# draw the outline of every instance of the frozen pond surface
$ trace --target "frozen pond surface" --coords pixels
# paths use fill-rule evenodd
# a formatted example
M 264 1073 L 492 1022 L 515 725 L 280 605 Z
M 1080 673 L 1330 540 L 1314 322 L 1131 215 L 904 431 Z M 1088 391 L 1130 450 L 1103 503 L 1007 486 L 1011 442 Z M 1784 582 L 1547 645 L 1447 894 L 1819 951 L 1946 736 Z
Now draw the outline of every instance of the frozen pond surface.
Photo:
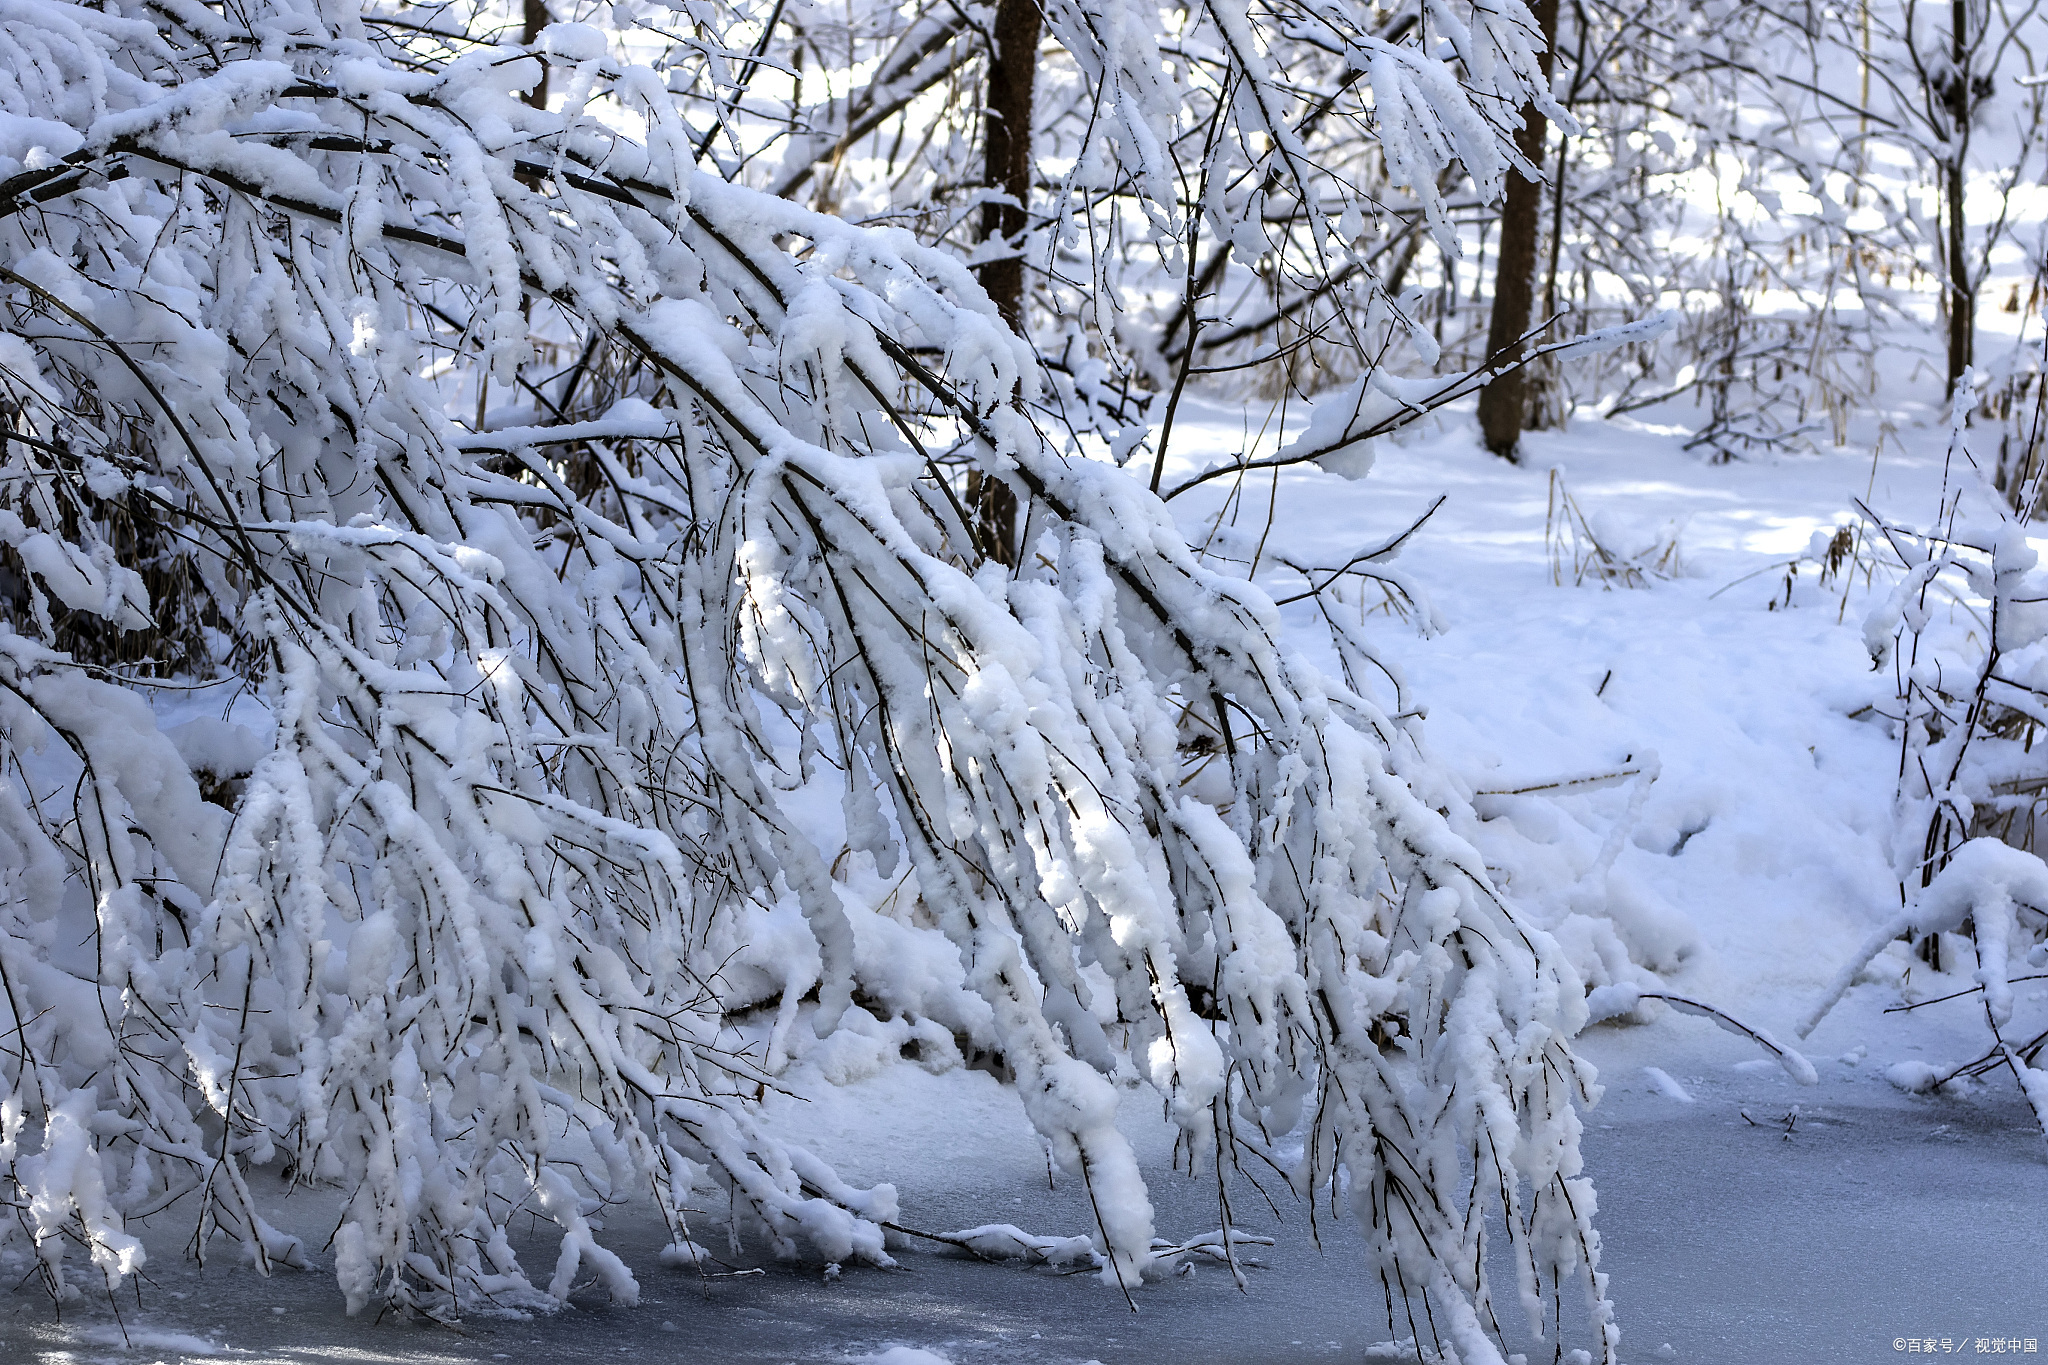
M 1822 1085 L 1803 1088 L 1754 1063 L 1736 1041 L 1670 1019 L 1640 1030 L 1600 1030 L 1585 1040 L 1610 1089 L 1588 1118 L 1587 1155 L 1601 1192 L 1600 1220 L 1629 1362 L 1870 1362 L 1903 1358 L 1894 1341 L 1909 1334 L 1968 1344 L 1980 1337 L 2048 1338 L 2048 1145 L 2009 1086 L 1991 1085 L 1969 1096 L 1907 1097 L 1883 1081 L 1880 1068 L 1819 1058 Z M 614 1223 L 607 1238 L 641 1277 L 643 1304 L 619 1309 L 591 1290 L 560 1314 L 523 1321 L 472 1319 L 459 1330 L 346 1316 L 330 1274 L 281 1272 L 268 1280 L 218 1259 L 202 1274 L 167 1244 L 154 1249 L 140 1311 L 124 1293 L 121 1313 L 135 1348 L 126 1350 L 105 1300 L 73 1306 L 60 1324 L 32 1283 L 0 1298 L 0 1361 L 85 1361 L 400 1362 L 835 1362 L 914 1345 L 956 1362 L 1263 1363 L 1413 1358 L 1368 1353 L 1388 1337 L 1377 1288 L 1365 1282 L 1356 1235 L 1343 1219 L 1323 1220 L 1325 1253 L 1312 1249 L 1300 1208 L 1286 1204 L 1287 1225 L 1273 1229 L 1271 1215 L 1245 1220 L 1280 1237 L 1241 1296 L 1220 1267 L 1142 1287 L 1137 1315 L 1090 1277 L 983 1263 L 909 1247 L 895 1272 L 855 1268 L 827 1283 L 816 1266 L 759 1262 L 765 1274 L 710 1280 L 658 1265 L 659 1227 Z M 905 1189 L 905 1220 L 946 1229 L 997 1219 L 1061 1235 L 1087 1226 L 1078 1193 L 1028 1178 L 1029 1137 L 1000 1123 L 1001 1098 L 963 1076 L 929 1078 L 905 1065 L 861 1084 L 920 1111 L 949 1091 L 968 1092 L 930 1136 L 949 1155 L 932 1190 Z M 1161 1176 L 1154 1185 L 1166 1233 L 1216 1225 L 1211 1189 Z M 553 1259 L 542 1237 L 521 1250 L 530 1267 Z M 317 1222 L 307 1205 L 282 1211 L 303 1234 Z M 1164 1158 L 1157 1133 L 1134 1121 L 1152 1156 Z M 978 1183 L 944 1186 L 946 1170 L 979 1176 Z M 1643 1069 L 1656 1064 L 1690 1103 Z M 1512 1329 L 1520 1309 L 1501 1305 Z

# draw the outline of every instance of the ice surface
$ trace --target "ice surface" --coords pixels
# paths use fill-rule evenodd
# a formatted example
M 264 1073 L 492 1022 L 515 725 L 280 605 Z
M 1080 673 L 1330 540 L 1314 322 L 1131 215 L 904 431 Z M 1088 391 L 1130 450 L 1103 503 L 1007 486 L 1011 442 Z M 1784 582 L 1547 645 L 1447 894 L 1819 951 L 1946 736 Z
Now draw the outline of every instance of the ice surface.
M 1751 1051 L 1702 1021 L 1669 1017 L 1663 1026 L 1598 1032 L 1586 1044 L 1613 1082 L 1588 1122 L 1587 1156 L 1601 1183 L 1601 1230 L 1622 1311 L 1622 1361 L 1850 1365 L 1882 1358 L 1903 1334 L 2038 1335 L 2048 1276 L 2039 1256 L 2038 1211 L 2048 1199 L 2048 1166 L 2026 1105 L 2006 1087 L 1964 1096 L 1907 1097 L 1870 1069 L 1829 1062 L 1819 1088 L 1796 1087 L 1782 1072 L 1736 1070 Z M 32 1285 L 0 1297 L 0 1360 L 32 1362 L 235 1360 L 260 1365 L 445 1365 L 501 1359 L 544 1365 L 683 1360 L 710 1365 L 842 1364 L 915 1348 L 957 1364 L 1252 1365 L 1355 1361 L 1391 1338 L 1376 1293 L 1362 1281 L 1358 1235 L 1343 1218 L 1323 1220 L 1324 1253 L 1308 1245 L 1305 1211 L 1283 1200 L 1284 1225 L 1260 1215 L 1253 1226 L 1280 1234 L 1241 1295 L 1220 1266 L 1143 1286 L 1136 1317 L 1091 1276 L 996 1264 L 891 1241 L 902 1271 L 851 1268 L 828 1282 L 819 1264 L 744 1258 L 766 1273 L 713 1279 L 659 1264 L 664 1231 L 651 1220 L 611 1219 L 606 1236 L 641 1279 L 643 1304 L 626 1310 L 589 1287 L 551 1318 L 473 1318 L 459 1330 L 346 1316 L 325 1273 L 258 1275 L 217 1262 L 201 1275 L 166 1237 L 137 1302 L 124 1290 L 120 1309 L 136 1349 L 124 1350 L 104 1297 L 68 1307 L 60 1325 Z M 868 1104 L 915 1120 L 935 1182 L 905 1193 L 907 1220 L 952 1227 L 995 1210 L 1020 1226 L 1056 1230 L 1086 1215 L 1077 1189 L 1047 1190 L 1043 1163 L 1015 1102 L 979 1071 L 936 1077 L 906 1065 L 850 1086 L 806 1132 L 828 1131 Z M 1124 1108 L 1156 1184 L 1163 1226 L 1190 1230 L 1214 1223 L 1208 1191 L 1163 1177 L 1168 1132 L 1138 1094 Z M 1646 1056 L 1681 1075 L 1698 1103 L 1675 1105 L 1642 1073 Z M 316 1226 L 319 1213 L 298 1195 L 281 1206 L 294 1225 Z M 1788 1140 L 1781 1117 L 1797 1102 L 1801 1115 Z

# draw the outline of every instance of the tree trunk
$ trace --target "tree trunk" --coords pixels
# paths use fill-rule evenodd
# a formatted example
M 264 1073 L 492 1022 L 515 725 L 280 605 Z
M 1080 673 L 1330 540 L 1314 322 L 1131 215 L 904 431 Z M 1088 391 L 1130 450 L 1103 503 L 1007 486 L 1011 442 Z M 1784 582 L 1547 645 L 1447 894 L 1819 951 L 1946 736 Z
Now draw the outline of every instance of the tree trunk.
M 1033 96 L 1042 18 L 1038 0 L 998 0 L 994 24 L 995 47 L 989 61 L 984 122 L 985 185 L 1006 195 L 1011 203 L 986 202 L 982 208 L 981 236 L 984 241 L 998 239 L 1021 250 L 1033 185 L 1032 136 Z M 985 263 L 979 269 L 980 281 L 1012 329 L 1023 335 L 1023 274 L 1021 255 Z
M 1969 267 L 1964 209 L 1966 159 L 1974 93 L 1967 65 L 1969 57 L 1967 0 L 1953 0 L 1949 87 L 1944 93 L 1951 124 L 1947 155 L 1943 166 L 1947 279 L 1944 293 L 1948 328 L 1948 389 L 1950 393 L 1974 359 L 1975 295 Z
M 1531 325 L 1535 268 L 1541 232 L 1542 182 L 1514 173 L 1508 176 L 1502 209 L 1495 286 L 1487 346 L 1488 364 L 1509 364 L 1521 357 L 1520 339 Z M 1483 440 L 1490 450 L 1513 461 L 1527 415 L 1528 397 L 1525 371 L 1518 369 L 1494 379 L 1481 391 L 1478 410 Z M 1542 166 L 1548 119 L 1532 104 L 1525 106 L 1515 144 L 1531 166 Z M 1537 0 L 1530 6 L 1545 42 L 1540 64 L 1546 79 L 1550 72 L 1557 25 L 1558 0 Z
M 1000 241 L 1021 254 L 1033 187 L 1032 127 L 1035 77 L 1042 22 L 1039 0 L 998 0 L 994 24 L 994 48 L 989 59 L 984 120 L 984 184 L 1003 193 L 1010 202 L 989 202 L 982 205 L 981 240 Z M 1017 500 L 1007 484 L 974 470 L 968 478 L 967 496 L 982 554 L 1007 565 L 1015 564 Z M 980 265 L 979 279 L 1005 321 L 1020 336 L 1025 335 L 1023 262 L 1019 253 Z
M 540 34 L 553 20 L 544 0 L 523 0 L 521 44 L 530 47 L 537 43 Z M 549 77 L 548 66 L 543 62 L 539 81 L 524 97 L 526 102 L 533 107 L 543 109 L 547 107 Z

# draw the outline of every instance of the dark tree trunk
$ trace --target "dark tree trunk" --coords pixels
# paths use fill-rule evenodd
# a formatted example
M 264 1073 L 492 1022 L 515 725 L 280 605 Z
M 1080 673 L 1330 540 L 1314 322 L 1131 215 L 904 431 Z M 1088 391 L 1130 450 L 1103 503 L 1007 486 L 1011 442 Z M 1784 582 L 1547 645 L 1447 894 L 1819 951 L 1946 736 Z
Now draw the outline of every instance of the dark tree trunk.
M 1014 251 L 1021 253 L 1033 188 L 1032 128 L 1035 75 L 1043 19 L 1039 0 L 997 0 L 993 34 L 995 46 L 989 58 L 984 120 L 984 184 L 1003 193 L 1010 202 L 983 204 L 980 232 L 984 241 L 999 240 Z M 1017 500 L 1008 485 L 975 471 L 969 475 L 967 494 L 982 554 L 1008 565 L 1016 560 Z M 1013 332 L 1024 336 L 1024 280 L 1022 254 L 1010 254 L 979 267 L 980 282 Z
M 1962 203 L 1965 190 L 1963 168 L 1958 161 L 1946 167 L 1946 196 L 1948 200 L 1947 251 L 1950 277 L 1946 291 L 1948 332 L 1948 383 L 1951 391 L 1974 359 L 1975 300 L 1970 278 Z
M 1491 364 L 1508 364 L 1521 357 L 1519 340 L 1531 325 L 1536 261 L 1541 235 L 1543 183 L 1512 172 L 1508 177 L 1500 221 L 1498 259 L 1486 354 Z M 1525 370 L 1518 369 L 1494 379 L 1481 391 L 1478 410 L 1483 440 L 1491 451 L 1514 460 L 1530 403 Z M 1540 167 L 1545 159 L 1547 118 L 1532 104 L 1522 108 L 1522 127 L 1516 135 L 1516 145 L 1529 165 Z M 1537 0 L 1529 7 L 1540 28 L 1544 46 L 1540 66 L 1547 79 L 1551 69 L 1559 0 Z
M 1032 132 L 1034 84 L 1042 21 L 1039 0 L 998 0 L 994 24 L 995 49 L 989 60 L 984 124 L 985 185 L 1006 195 L 1012 203 L 985 203 L 982 211 L 981 236 L 1022 249 L 1033 185 Z M 1023 334 L 1023 269 L 1020 255 L 985 263 L 979 270 L 981 283 L 1013 330 Z
M 536 43 L 541 33 L 553 20 L 544 0 L 523 0 L 522 44 L 530 47 Z M 525 96 L 525 101 L 535 108 L 546 109 L 549 85 L 549 72 L 547 66 L 543 61 L 540 80 Z
M 1952 0 L 1951 68 L 1948 88 L 1944 93 L 1951 124 L 1947 157 L 1943 169 L 1945 209 L 1945 251 L 1948 280 L 1944 291 L 1948 329 L 1948 386 L 1950 393 L 1974 359 L 1975 295 L 1969 267 L 1964 209 L 1966 160 L 1974 93 L 1967 65 L 1969 55 L 1967 0 Z

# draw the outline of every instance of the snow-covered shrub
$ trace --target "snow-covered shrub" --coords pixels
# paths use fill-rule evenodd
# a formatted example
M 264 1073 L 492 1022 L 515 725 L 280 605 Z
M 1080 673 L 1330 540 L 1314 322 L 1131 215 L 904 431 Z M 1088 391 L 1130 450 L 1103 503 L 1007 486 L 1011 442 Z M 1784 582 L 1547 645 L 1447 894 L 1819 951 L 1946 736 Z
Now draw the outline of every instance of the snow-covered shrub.
M 1947 466 L 1936 521 L 1921 531 L 1870 516 L 1902 570 L 1890 592 L 1866 617 L 1862 632 L 1876 666 L 1891 672 L 1897 710 L 1888 714 L 1900 747 L 1893 861 L 1900 880 L 1900 909 L 1874 930 L 1801 1025 L 1809 1033 L 1888 944 L 1905 936 L 1934 966 L 1973 974 L 1992 1042 L 1987 1053 L 1961 1065 L 1914 1074 L 1912 1088 L 1930 1088 L 1961 1075 L 2008 1068 L 2023 1088 L 2048 1132 L 2048 1071 L 2036 1066 L 2048 1044 L 2048 1027 L 2025 1040 L 2011 1034 L 2015 1004 L 2010 984 L 2014 963 L 2048 937 L 2048 869 L 2035 850 L 2033 834 L 2047 774 L 2036 741 L 2048 717 L 2048 576 L 2027 540 L 2026 527 L 1969 449 L 1968 421 L 1979 400 L 1974 370 L 1957 385 L 1952 398 Z
M 675 1228 L 675 1263 L 701 1264 L 684 1217 L 693 1186 L 714 1185 L 778 1253 L 887 1264 L 893 1188 L 856 1189 L 764 1128 L 753 1105 L 803 1030 L 843 1043 L 849 1069 L 882 1045 L 998 1053 L 1040 1135 L 1093 1196 L 1102 1277 L 1130 1288 L 1162 1253 L 1109 1075 L 1131 1065 L 1165 1097 L 1190 1166 L 1219 1178 L 1306 1122 L 1298 1191 L 1347 1198 L 1368 1232 L 1379 1282 L 1469 1361 L 1489 1361 L 1485 1228 L 1502 1213 L 1531 1320 L 1568 1277 L 1585 1284 L 1602 1355 L 1615 1344 L 1578 1149 L 1583 988 L 1550 939 L 1518 918 L 1444 815 L 1454 801 L 1396 719 L 1294 654 L 1265 595 L 1196 561 L 1160 503 L 1119 470 L 1052 451 L 1028 416 L 1047 380 L 953 254 L 698 170 L 704 141 L 655 72 L 617 62 L 599 33 L 558 25 L 530 51 L 386 27 L 346 6 L 274 0 L 224 11 L 172 0 L 133 13 L 55 3 L 0 14 L 0 387 L 5 406 L 0 538 L 25 605 L 0 632 L 0 1186 L 54 1293 L 76 1293 L 76 1244 L 109 1286 L 143 1262 L 130 1222 L 179 1203 L 262 1267 L 307 1259 L 299 1240 L 266 1224 L 244 1177 L 258 1166 L 345 1192 L 332 1262 L 352 1310 L 378 1301 L 447 1315 L 480 1298 L 535 1295 L 506 1232 L 521 1211 L 561 1229 L 545 1293 L 562 1300 L 585 1271 L 631 1302 L 634 1276 L 593 1234 L 601 1205 L 648 1200 Z M 141 504 L 190 569 L 211 660 L 258 699 L 223 722 L 166 734 L 140 681 L 57 648 L 57 607 L 132 631 L 174 609 L 121 561 L 98 508 Z M 1393 156 L 1427 181 L 1450 156 L 1503 155 L 1444 63 L 1382 42 L 1363 51 Z M 1017 496 L 1017 568 L 982 552 L 946 462 L 966 459 Z M 1289 138 L 1248 50 L 1237 96 L 1284 153 Z M 1495 39 L 1449 31 L 1476 70 Z M 1182 780 L 1212 758 L 1219 784 L 1204 798 Z M 1484 37 L 1527 16 L 1482 5 Z M 551 108 L 521 97 L 551 67 Z

